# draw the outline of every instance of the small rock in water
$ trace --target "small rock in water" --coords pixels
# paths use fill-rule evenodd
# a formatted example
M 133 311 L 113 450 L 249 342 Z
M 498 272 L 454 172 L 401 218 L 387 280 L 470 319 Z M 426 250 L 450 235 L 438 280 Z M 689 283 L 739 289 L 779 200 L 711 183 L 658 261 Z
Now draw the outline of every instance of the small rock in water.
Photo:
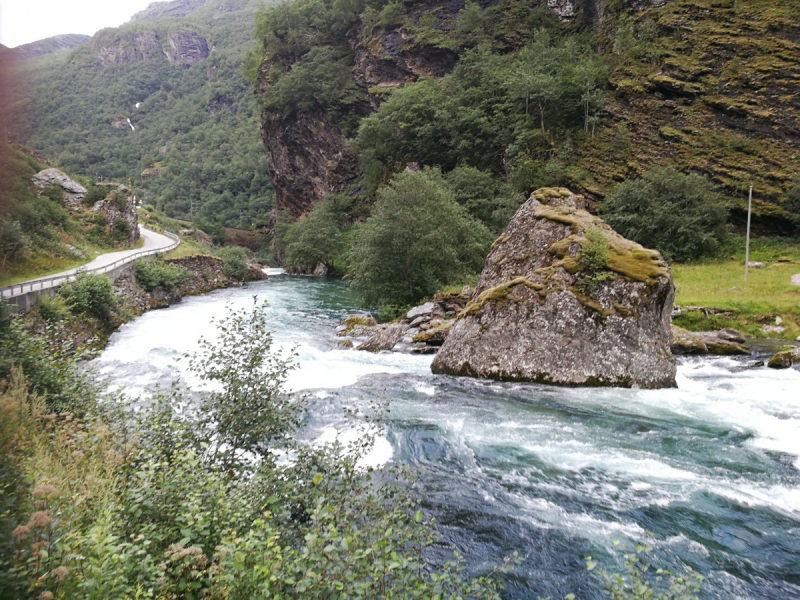
M 754 368 L 763 367 L 765 366 L 765 362 L 763 361 L 758 361 L 751 366 Z
M 341 340 L 337 342 L 337 347 L 344 348 L 351 348 L 353 347 L 353 343 L 351 340 L 347 339 L 345 340 Z
M 724 340 L 738 343 L 743 344 L 746 340 L 745 336 L 737 330 L 728 328 L 725 328 L 720 330 L 717 334 L 719 338 Z
M 768 363 L 768 367 L 776 369 L 782 369 L 789 368 L 795 364 L 800 364 L 800 348 L 794 348 L 796 349 L 782 351 L 777 353 L 772 357 L 770 359 Z

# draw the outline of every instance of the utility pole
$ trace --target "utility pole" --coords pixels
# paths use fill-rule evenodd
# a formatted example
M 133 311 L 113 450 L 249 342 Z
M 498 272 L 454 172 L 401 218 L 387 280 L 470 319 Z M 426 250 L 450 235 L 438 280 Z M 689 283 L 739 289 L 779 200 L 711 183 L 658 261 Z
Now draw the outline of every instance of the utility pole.
M 748 207 L 747 227 L 746 234 L 746 254 L 745 259 L 744 278 L 745 282 L 747 280 L 749 259 L 750 230 L 751 222 L 752 196 L 753 189 L 750 185 Z

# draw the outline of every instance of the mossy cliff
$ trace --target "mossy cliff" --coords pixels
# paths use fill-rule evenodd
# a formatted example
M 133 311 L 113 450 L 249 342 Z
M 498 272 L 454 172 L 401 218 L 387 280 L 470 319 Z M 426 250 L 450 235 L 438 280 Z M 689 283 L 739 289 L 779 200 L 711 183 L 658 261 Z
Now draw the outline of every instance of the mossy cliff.
M 637 176 L 653 165 L 668 165 L 710 177 L 731 201 L 734 220 L 741 220 L 746 210 L 747 190 L 753 184 L 756 225 L 769 232 L 785 233 L 792 228 L 786 208 L 787 193 L 800 170 L 800 60 L 800 4 L 775 0 L 673 0 L 663 7 L 646 10 L 622 19 L 619 15 L 604 26 L 607 49 L 617 49 L 619 58 L 609 79 L 614 95 L 606 107 L 607 113 L 595 139 L 577 145 L 578 163 L 591 174 L 578 186 L 600 198 L 611 192 L 618 181 Z
M 669 347 L 670 337 L 669 321 L 675 292 L 668 267 L 658 254 L 619 236 L 598 218 L 579 208 L 584 199 L 563 188 L 539 190 L 520 208 L 488 256 L 480 281 L 471 299 L 458 316 L 432 366 L 433 372 L 512 380 L 536 381 L 566 385 L 610 385 L 653 388 L 674 386 L 675 367 Z

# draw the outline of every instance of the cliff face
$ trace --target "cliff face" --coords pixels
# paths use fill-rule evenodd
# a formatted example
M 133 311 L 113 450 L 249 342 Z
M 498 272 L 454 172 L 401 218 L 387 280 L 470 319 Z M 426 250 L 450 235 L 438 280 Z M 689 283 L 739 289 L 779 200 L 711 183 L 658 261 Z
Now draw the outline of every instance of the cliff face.
M 197 32 L 189 30 L 161 33 L 155 30 L 130 33 L 121 39 L 108 40 L 101 36 L 94 39 L 90 50 L 94 60 L 85 66 L 86 68 L 144 61 L 163 55 L 173 65 L 183 68 L 187 68 L 209 56 L 209 46 L 207 40 Z
M 340 191 L 355 180 L 358 165 L 356 157 L 346 149 L 348 137 L 343 126 L 341 115 L 334 115 L 321 106 L 310 109 L 300 110 L 287 115 L 263 111 L 261 131 L 267 158 L 267 170 L 276 193 L 276 210 L 289 209 L 295 217 L 301 215 L 322 199 L 326 193 Z M 347 38 L 353 57 L 353 78 L 365 98 L 349 107 L 349 116 L 364 117 L 377 108 L 388 92 L 422 77 L 441 78 L 451 71 L 457 60 L 457 55 L 451 51 L 439 48 L 412 49 L 404 48 L 405 34 L 399 26 L 388 28 L 376 26 L 368 44 L 361 43 L 356 34 L 362 28 L 354 26 Z M 261 92 L 270 84 L 270 71 L 275 64 L 273 59 L 262 61 L 259 70 L 258 82 Z
M 573 140 L 571 153 L 581 173 L 568 182 L 593 201 L 603 199 L 620 181 L 637 177 L 654 166 L 667 165 L 709 177 L 731 201 L 734 221 L 742 215 L 750 183 L 756 188 L 755 225 L 771 233 L 788 232 L 793 226 L 784 205 L 797 169 L 796 157 L 800 143 L 800 110 L 796 101 L 800 79 L 800 25 L 796 1 L 760 0 L 637 0 L 622 3 L 606 0 L 543 0 L 543 5 L 569 28 L 592 26 L 612 72 L 597 134 Z M 453 37 L 463 1 L 436 0 L 404 7 L 405 26 L 376 25 L 368 35 L 363 35 L 363 22 L 355 23 L 344 36 L 350 48 L 353 79 L 364 99 L 356 112 L 362 115 L 374 110 L 396 89 L 428 76 L 439 80 L 453 70 L 459 55 L 440 40 Z M 355 178 L 353 157 L 346 152 L 346 119 L 320 105 L 293 115 L 262 112 L 262 128 L 271 180 L 277 191 L 277 209 L 289 208 L 297 216 L 315 204 L 329 191 L 340 191 Z M 435 14 L 434 41 L 419 41 L 407 25 L 425 14 Z M 259 84 L 262 90 L 269 86 L 269 59 L 260 70 Z M 522 46 L 531 32 L 522 32 L 512 43 L 513 49 Z M 498 2 L 479 3 L 485 10 Z

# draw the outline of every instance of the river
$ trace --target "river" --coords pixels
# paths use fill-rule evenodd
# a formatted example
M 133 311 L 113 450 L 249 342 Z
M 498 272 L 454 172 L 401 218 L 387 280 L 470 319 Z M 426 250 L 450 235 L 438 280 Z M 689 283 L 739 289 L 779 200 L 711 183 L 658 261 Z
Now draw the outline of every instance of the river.
M 275 342 L 281 348 L 297 347 L 299 367 L 290 377 L 291 388 L 309 394 L 309 427 L 316 435 L 327 436 L 341 420 L 341 405 L 386 400 L 390 408 L 386 430 L 367 459 L 376 464 L 400 460 L 418 471 L 426 510 L 437 519 L 444 539 L 433 553 L 445 558 L 457 549 L 466 559 L 469 573 L 481 573 L 516 549 L 524 562 L 506 580 L 505 598 L 535 599 L 538 595 L 559 598 L 572 591 L 580 599 L 604 597 L 597 579 L 587 573 L 582 558 L 591 554 L 606 570 L 620 567 L 611 545 L 615 540 L 630 543 L 648 539 L 661 566 L 673 569 L 684 563 L 705 575 L 702 598 L 800 599 L 800 371 L 752 368 L 753 359 L 707 358 L 681 359 L 678 370 L 678 389 L 651 391 L 612 389 L 571 389 L 532 384 L 503 383 L 431 375 L 429 356 L 394 353 L 374 354 L 336 347 L 335 325 L 358 309 L 352 292 L 340 281 L 277 276 L 245 286 L 188 298 L 167 309 L 150 312 L 121 327 L 95 363 L 99 374 L 132 396 L 185 375 L 175 358 L 194 349 L 199 336 L 214 337 L 213 318 L 223 316 L 226 304 L 241 307 L 252 305 L 253 296 L 265 300 Z

